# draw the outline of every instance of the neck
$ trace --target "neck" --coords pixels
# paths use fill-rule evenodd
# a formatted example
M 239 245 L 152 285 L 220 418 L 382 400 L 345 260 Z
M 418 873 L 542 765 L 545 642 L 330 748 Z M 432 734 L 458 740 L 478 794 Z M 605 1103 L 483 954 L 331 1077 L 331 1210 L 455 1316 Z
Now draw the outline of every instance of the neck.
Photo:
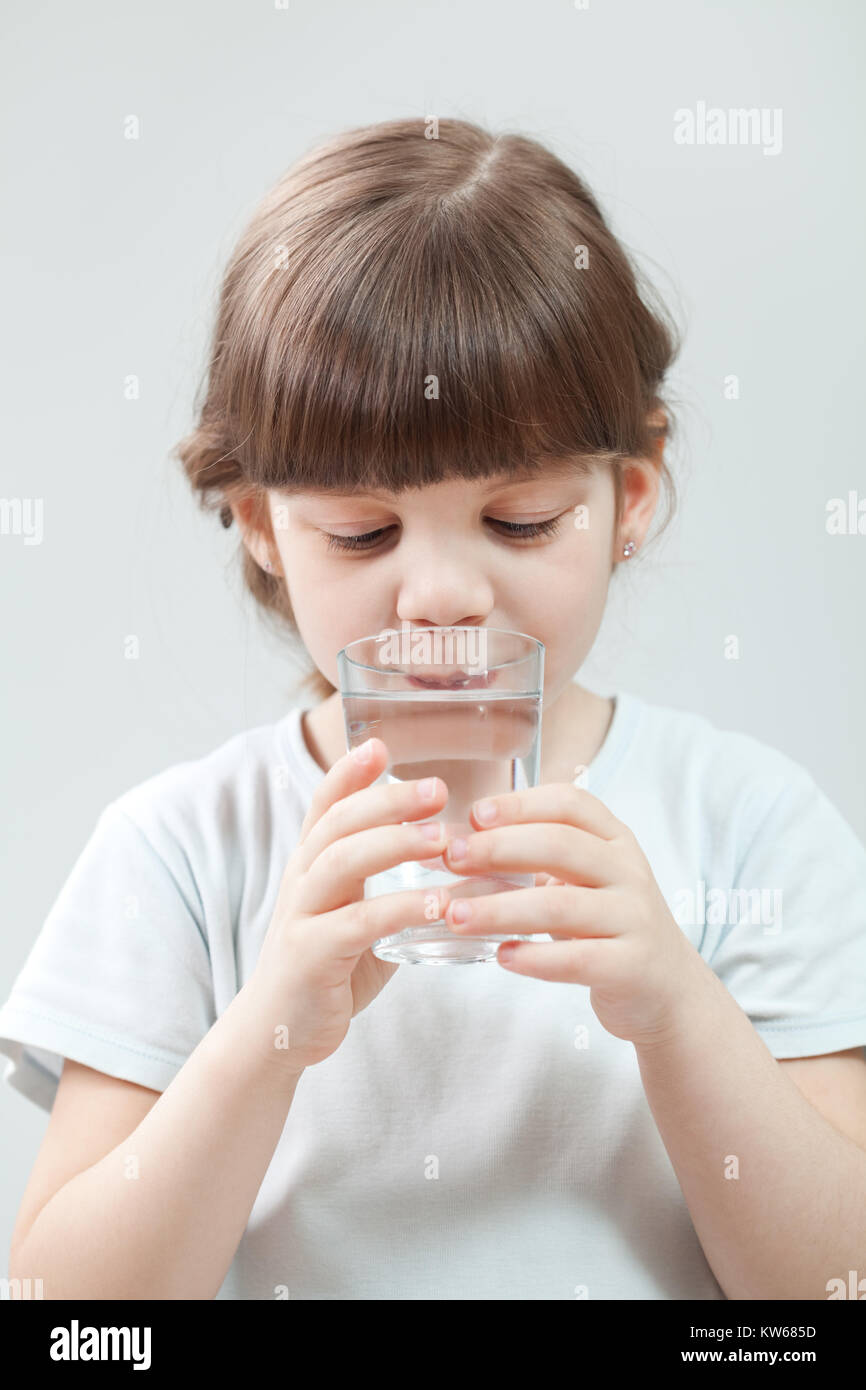
M 544 706 L 542 731 L 542 756 L 539 780 L 542 785 L 554 782 L 573 782 L 578 775 L 580 767 L 589 765 L 605 740 L 613 713 L 613 701 L 597 695 L 573 682 L 569 682 L 551 705 Z

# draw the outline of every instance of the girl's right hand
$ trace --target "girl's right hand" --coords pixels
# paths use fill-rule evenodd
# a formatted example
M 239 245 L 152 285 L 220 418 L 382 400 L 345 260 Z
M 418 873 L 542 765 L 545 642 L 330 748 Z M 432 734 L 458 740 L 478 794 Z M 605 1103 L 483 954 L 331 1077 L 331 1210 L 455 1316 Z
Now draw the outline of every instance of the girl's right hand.
M 436 816 L 447 801 L 448 789 L 442 778 L 434 778 L 432 796 L 422 797 L 423 781 L 415 780 L 371 787 L 387 764 L 387 747 L 379 738 L 371 738 L 367 763 L 348 752 L 330 769 L 314 795 L 297 844 L 287 864 L 257 963 L 244 991 L 254 1002 L 257 1021 L 263 1025 L 264 1040 L 287 1070 L 299 1072 L 331 1055 L 345 1038 L 352 1018 L 372 1001 L 399 966 L 374 956 L 371 948 L 376 939 L 439 919 L 447 903 L 447 889 L 424 889 L 395 892 L 364 900 L 364 879 L 405 861 L 433 859 L 445 848 L 445 834 L 432 841 L 422 835 L 422 826 L 401 823 Z

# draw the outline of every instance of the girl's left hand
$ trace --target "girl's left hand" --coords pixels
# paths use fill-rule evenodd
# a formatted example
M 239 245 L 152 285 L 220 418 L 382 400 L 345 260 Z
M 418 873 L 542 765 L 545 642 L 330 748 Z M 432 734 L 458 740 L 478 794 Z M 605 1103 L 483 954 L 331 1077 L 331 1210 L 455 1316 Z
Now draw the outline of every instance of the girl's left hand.
M 664 1037 L 675 1027 L 679 1003 L 686 995 L 700 956 L 673 917 L 634 834 L 588 791 L 567 783 L 554 783 L 496 796 L 472 805 L 472 824 L 479 828 L 466 839 L 466 857 L 455 859 L 451 840 L 442 859 L 454 874 L 535 872 L 537 886 L 463 899 L 471 909 L 470 919 L 461 925 L 454 920 L 454 903 L 459 900 L 460 884 L 447 890 L 446 924 L 457 934 L 547 933 L 555 939 L 548 943 L 523 942 L 500 946 L 496 960 L 510 970 L 544 980 L 588 985 L 593 1009 L 606 1031 L 640 1046 Z M 483 823 L 477 813 L 488 803 L 496 808 L 495 820 Z

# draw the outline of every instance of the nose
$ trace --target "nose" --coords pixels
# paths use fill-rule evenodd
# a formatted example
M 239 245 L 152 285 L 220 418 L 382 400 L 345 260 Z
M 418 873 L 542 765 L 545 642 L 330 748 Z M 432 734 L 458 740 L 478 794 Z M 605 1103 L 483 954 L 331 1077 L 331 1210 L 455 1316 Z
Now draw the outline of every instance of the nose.
M 398 620 L 418 627 L 435 626 L 482 626 L 488 623 L 496 598 L 486 577 L 477 571 L 471 572 L 466 564 L 455 562 L 440 554 L 432 556 L 426 567 L 413 559 L 401 586 L 396 609 Z

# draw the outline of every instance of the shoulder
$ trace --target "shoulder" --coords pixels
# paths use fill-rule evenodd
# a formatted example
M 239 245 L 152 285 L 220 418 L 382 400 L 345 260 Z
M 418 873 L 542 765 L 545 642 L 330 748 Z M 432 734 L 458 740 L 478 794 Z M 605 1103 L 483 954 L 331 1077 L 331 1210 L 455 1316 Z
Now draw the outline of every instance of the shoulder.
M 252 836 L 267 836 L 273 824 L 276 797 L 285 815 L 297 799 L 297 812 L 303 817 L 300 792 L 292 767 L 292 750 L 286 738 L 286 718 L 241 731 L 202 755 L 175 763 L 127 789 L 108 804 L 102 816 L 107 819 L 131 821 L 160 854 L 166 845 L 188 845 L 205 853 L 213 839 L 239 843 Z
M 635 735 L 632 743 L 637 758 L 644 761 L 646 776 L 656 775 L 658 788 L 667 788 L 685 805 L 700 806 L 709 815 L 756 824 L 778 801 L 819 795 L 819 790 L 809 770 L 797 759 L 774 745 L 740 729 L 723 726 L 704 714 L 629 695 L 634 708 Z

